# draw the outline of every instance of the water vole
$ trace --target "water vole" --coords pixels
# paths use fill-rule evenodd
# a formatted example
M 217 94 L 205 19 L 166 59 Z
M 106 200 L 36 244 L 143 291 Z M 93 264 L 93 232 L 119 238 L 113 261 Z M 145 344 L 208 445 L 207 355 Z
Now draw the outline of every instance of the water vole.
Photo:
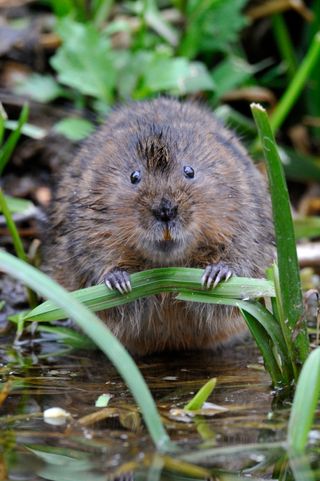
M 46 253 L 53 276 L 68 289 L 72 290 L 102 282 L 122 292 L 130 289 L 130 273 L 160 266 L 182 266 L 204 268 L 203 285 L 208 288 L 232 274 L 251 277 L 262 277 L 266 267 L 273 261 L 272 228 L 269 198 L 264 180 L 233 133 L 225 128 L 207 110 L 192 103 L 163 98 L 154 100 L 132 103 L 118 108 L 109 117 L 105 125 L 83 145 L 75 159 L 66 169 L 58 189 L 51 214 Z M 231 307 L 179 302 L 169 293 L 131 303 L 99 314 L 108 326 L 131 351 L 141 354 L 168 349 L 191 349 L 208 348 L 223 344 L 244 333 L 247 327 L 237 311 Z

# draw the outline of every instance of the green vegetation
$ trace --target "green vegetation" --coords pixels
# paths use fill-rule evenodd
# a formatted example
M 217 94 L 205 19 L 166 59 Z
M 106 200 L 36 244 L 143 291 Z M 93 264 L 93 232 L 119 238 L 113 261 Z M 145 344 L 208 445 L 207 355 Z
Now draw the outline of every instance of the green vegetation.
M 242 297 L 273 296 L 272 288 L 269 282 L 236 278 L 218 287 L 213 291 L 199 291 L 201 270 L 168 268 L 158 269 L 133 275 L 133 291 L 125 296 L 111 292 L 106 295 L 104 286 L 97 286 L 76 292 L 73 296 L 79 298 L 96 311 L 120 305 L 138 298 L 164 291 L 179 291 L 178 299 L 195 302 L 221 303 L 235 306 L 240 309 L 260 349 L 274 385 L 279 386 L 288 386 L 298 378 L 299 370 L 308 353 L 308 341 L 303 316 L 300 282 L 295 247 L 295 241 L 288 197 L 280 160 L 270 126 L 265 112 L 259 105 L 253 105 L 252 110 L 258 126 L 261 142 L 266 156 L 273 207 L 279 267 L 279 277 L 276 267 L 273 272 L 276 296 L 272 304 L 272 314 L 261 304 L 254 301 L 244 301 Z M 90 318 L 90 322 L 82 322 L 85 318 L 82 305 L 75 301 L 74 308 L 70 310 L 70 294 L 64 293 L 66 301 L 62 302 L 61 294 L 63 290 L 50 285 L 50 280 L 46 280 L 35 270 L 30 278 L 29 267 L 20 265 L 20 275 L 15 275 L 55 302 L 46 302 L 26 315 L 24 320 L 56 320 L 71 315 L 117 366 L 131 389 L 143 412 L 147 416 L 138 393 L 135 389 L 136 382 L 131 383 L 126 376 L 127 370 L 120 367 L 131 365 L 131 370 L 138 372 L 129 356 L 104 325 L 95 317 Z M 311 397 L 309 414 L 304 424 L 304 437 L 301 442 L 301 434 L 296 434 L 289 430 L 290 445 L 305 446 L 313 412 L 319 395 L 318 384 L 310 387 Z M 158 446 L 162 445 L 164 433 L 146 417 L 146 422 L 149 427 L 151 435 Z M 5 253 L 0 254 L 0 264 L 5 271 L 14 274 L 14 261 L 7 258 Z M 294 406 L 299 405 L 299 394 Z M 42 286 L 39 290 L 39 278 L 42 282 Z M 206 385 L 201 392 L 207 392 Z M 49 288 L 43 288 L 49 282 Z M 312 363 L 311 356 L 307 362 Z M 297 425 L 291 421 L 291 426 Z M 119 351 L 121 355 L 119 362 Z
M 151 0 L 128 2 L 94 1 L 85 6 L 84 2 L 70 1 L 66 2 L 56 1 L 47 2 L 56 14 L 55 30 L 61 41 L 61 45 L 49 61 L 56 75 L 34 73 L 16 85 L 16 92 L 41 102 L 48 102 L 60 98 L 73 101 L 77 107 L 94 110 L 99 119 L 108 111 L 114 102 L 151 97 L 162 93 L 181 96 L 207 91 L 209 104 L 216 106 L 223 95 L 230 90 L 253 82 L 253 75 L 261 66 L 250 66 L 238 45 L 238 33 L 250 22 L 242 11 L 248 0 L 234 0 L 228 3 L 221 0 L 178 2 L 158 2 Z M 75 134 L 70 123 L 67 130 L 60 126 L 58 130 L 71 139 L 80 139 L 79 128 L 74 124 Z M 90 133 L 90 126 L 81 130 L 83 138 Z M 214 69 L 205 62 L 209 58 L 215 61 Z M 70 117 L 62 122 L 77 121 L 77 117 Z M 114 7 L 119 11 L 119 18 L 112 14 Z
M 44 297 L 48 297 L 55 302 L 58 306 L 62 307 L 69 317 L 75 320 L 86 334 L 93 339 L 96 345 L 108 356 L 124 379 L 140 407 L 150 434 L 157 448 L 161 450 L 169 449 L 172 445 L 164 429 L 154 401 L 147 386 L 146 385 L 140 372 L 131 357 L 121 344 L 109 330 L 102 321 L 98 318 L 60 286 L 40 271 L 9 254 L 0 250 L 0 266 L 2 271 L 21 281 Z
M 304 451 L 308 442 L 308 436 L 319 400 L 320 396 L 320 349 L 318 346 L 310 355 L 303 366 L 296 389 L 288 427 L 288 446 L 293 455 L 301 455 Z
M 28 118 L 29 112 L 28 105 L 25 105 L 22 110 L 16 126 L 7 139 L 3 144 L 4 132 L 5 134 L 7 115 L 1 104 L 0 105 L 0 175 L 1 175 L 10 158 L 21 135 L 22 128 L 26 123 Z
M 201 409 L 201 408 L 211 394 L 214 389 L 216 385 L 217 380 L 216 378 L 212 378 L 199 390 L 193 398 L 189 401 L 185 407 L 186 410 L 196 410 Z
M 201 277 L 203 273 L 202 269 L 186 268 L 157 268 L 159 269 L 148 270 L 140 273 L 136 273 L 131 276 L 132 288 L 132 292 L 122 295 L 115 291 L 106 290 L 105 285 L 99 285 L 75 291 L 72 295 L 79 301 L 95 312 L 114 307 L 118 305 L 122 305 L 142 297 L 153 295 L 162 292 L 178 292 L 182 290 L 186 292 L 192 293 L 197 290 L 203 293 L 201 286 Z M 229 299 L 234 300 L 245 298 L 252 298 L 264 296 L 274 296 L 274 290 L 271 282 L 263 279 L 259 280 L 255 279 L 238 278 L 234 277 L 228 283 L 222 283 L 208 294 L 220 304 Z M 66 318 L 67 314 L 63 310 L 59 309 L 51 302 L 47 301 L 25 315 L 25 321 L 53 321 Z
M 319 217 L 299 217 L 293 225 L 284 173 L 291 179 L 303 182 L 320 180 L 319 154 L 320 128 L 320 63 L 319 2 L 312 2 L 313 22 L 304 24 L 301 31 L 301 47 L 296 49 L 293 29 L 288 27 L 285 15 L 276 8 L 271 12 L 271 40 L 276 43 L 280 53 L 280 59 L 260 57 L 251 63 L 240 41 L 240 34 L 257 16 L 253 9 L 245 11 L 247 0 L 190 0 L 119 2 L 109 0 L 77 1 L 48 0 L 44 3 L 54 14 L 54 33 L 61 42 L 49 59 L 50 72 L 33 73 L 15 86 L 15 92 L 42 103 L 63 102 L 73 109 L 72 114 L 55 124 L 54 130 L 74 141 L 83 139 L 94 130 L 93 121 L 99 123 L 117 101 L 150 98 L 163 93 L 186 98 L 200 96 L 228 124 L 245 136 L 244 140 L 258 159 L 264 153 L 271 192 L 276 238 L 278 267 L 274 266 L 268 272 L 269 281 L 234 278 L 209 292 L 200 288 L 201 271 L 196 269 L 168 268 L 137 273 L 132 276 L 132 292 L 124 296 L 106 290 L 104 286 L 95 286 L 69 294 L 30 265 L 11 214 L 30 208 L 30 202 L 5 196 L 0 189 L 0 208 L 5 217 L 15 250 L 22 262 L 0 250 L 0 269 L 23 282 L 49 300 L 22 315 L 14 316 L 20 334 L 24 324 L 37 321 L 39 331 L 54 332 L 58 339 L 75 346 L 84 346 L 84 337 L 67 329 L 46 324 L 70 316 L 109 358 L 120 372 L 140 407 L 152 439 L 159 449 L 168 450 L 174 447 L 165 431 L 151 395 L 131 357 L 98 318 L 92 313 L 164 291 L 177 293 L 178 300 L 231 305 L 240 310 L 260 350 L 274 386 L 279 390 L 297 385 L 289 425 L 287 443 L 290 453 L 301 455 L 305 450 L 320 392 L 319 347 L 309 355 L 309 344 L 303 306 L 295 238 L 320 236 Z M 24 105 L 16 122 L 10 123 L 4 110 L 0 109 L 0 175 L 4 172 L 22 133 L 38 139 L 45 136 L 44 130 L 28 124 L 29 107 Z M 299 150 L 291 146 L 289 127 L 299 122 L 308 131 L 309 147 Z M 260 105 L 252 104 L 252 112 L 258 128 L 259 142 L 252 120 L 248 116 L 247 103 L 257 97 L 268 106 L 275 106 L 269 120 L 265 111 Z M 213 380 L 200 391 L 200 404 L 214 386 Z M 30 308 L 36 306 L 33 292 L 28 290 Z M 273 135 L 281 133 L 278 149 Z M 198 400 L 197 396 L 186 407 L 190 410 Z M 265 12 L 260 15 L 267 20 L 267 6 L 263 5 Z M 220 105 L 229 100 L 232 105 Z
M 23 244 L 20 237 L 17 229 L 8 206 L 4 195 L 0 187 L 0 212 L 2 212 L 5 218 L 7 226 L 8 227 L 17 256 L 23 261 L 28 262 L 28 259 L 24 249 Z M 37 300 L 35 295 L 32 290 L 31 291 L 28 287 L 27 291 L 29 304 L 31 308 L 37 306 Z
M 3 141 L 6 127 L 7 115 L 1 104 L 0 105 L 0 176 L 9 160 L 21 135 L 22 130 L 27 121 L 29 113 L 29 109 L 27 105 L 24 106 L 22 110 L 17 123 L 15 127 L 4 143 Z M 0 186 L 0 212 L 4 215 L 13 243 L 16 254 L 22 261 L 29 262 L 23 246 L 22 242 L 15 224 L 12 217 L 11 213 L 14 209 L 14 205 L 17 209 L 17 202 L 14 203 L 15 199 L 6 199 Z M 37 306 L 37 300 L 35 295 L 29 288 L 27 291 L 29 304 L 31 308 Z M 21 201 L 24 209 L 25 206 L 25 202 Z
M 277 251 L 277 257 L 279 269 L 279 278 L 274 278 L 277 294 L 276 298 L 277 302 L 276 310 L 281 328 L 287 347 L 289 355 L 292 359 L 293 364 L 297 365 L 304 362 L 308 353 L 308 341 L 305 324 L 303 320 L 303 305 L 298 262 L 296 250 L 295 239 L 288 194 L 281 162 L 266 112 L 258 105 L 253 104 L 251 108 L 257 125 L 266 161 L 271 196 Z M 295 342 L 292 341 L 295 329 L 296 331 Z

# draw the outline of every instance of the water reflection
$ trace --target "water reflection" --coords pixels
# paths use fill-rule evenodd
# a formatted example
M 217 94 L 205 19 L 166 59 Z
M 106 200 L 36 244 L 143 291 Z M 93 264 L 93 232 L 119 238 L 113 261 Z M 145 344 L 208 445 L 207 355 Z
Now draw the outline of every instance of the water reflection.
M 173 353 L 147 357 L 137 362 L 156 400 L 169 433 L 182 449 L 174 455 L 161 456 L 155 453 L 133 399 L 114 369 L 103 356 L 96 352 L 57 352 L 57 345 L 53 343 L 38 345 L 36 350 L 18 352 L 4 346 L 1 348 L 3 392 L 0 421 L 1 437 L 0 480 L 22 480 L 97 481 L 117 478 L 122 481 L 137 480 L 155 480 L 214 479 L 222 481 L 248 479 L 254 480 L 309 481 L 319 479 L 319 442 L 315 442 L 307 458 L 288 460 L 284 444 L 290 404 L 283 399 L 275 403 L 275 396 L 271 389 L 268 376 L 261 367 L 259 355 L 249 341 L 219 353 L 202 352 L 190 353 Z M 209 401 L 227 409 L 220 412 L 202 413 L 193 417 L 175 416 L 206 381 L 213 377 L 218 377 L 218 383 Z M 64 425 L 52 425 L 44 422 L 43 411 L 56 406 L 71 414 Z M 95 407 L 95 402 L 101 394 L 111 395 L 108 405 L 102 408 Z

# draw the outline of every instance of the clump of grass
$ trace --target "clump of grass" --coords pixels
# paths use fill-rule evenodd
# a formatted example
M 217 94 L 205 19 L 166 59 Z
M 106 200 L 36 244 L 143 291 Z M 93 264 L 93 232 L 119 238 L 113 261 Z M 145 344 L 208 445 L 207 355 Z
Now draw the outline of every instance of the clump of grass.
M 290 455 L 294 457 L 303 453 L 306 447 L 310 430 L 320 395 L 320 348 L 315 349 L 307 358 L 309 351 L 309 345 L 303 307 L 299 271 L 289 199 L 284 177 L 283 169 L 266 112 L 261 106 L 253 104 L 251 108 L 258 128 L 260 139 L 264 152 L 266 161 L 270 187 L 273 210 L 279 269 L 279 276 L 277 270 L 272 271 L 276 294 L 273 313 L 281 329 L 287 347 L 294 378 L 298 380 L 289 422 L 287 440 Z M 302 372 L 299 372 L 303 363 Z
M 275 280 L 277 292 L 277 308 L 274 313 L 277 318 L 290 354 L 295 371 L 299 371 L 298 367 L 305 361 L 309 350 L 309 345 L 306 327 L 303 317 L 303 306 L 302 295 L 293 224 L 290 207 L 289 198 L 282 165 L 269 121 L 266 112 L 260 105 L 252 104 L 251 107 L 257 126 L 266 162 L 271 195 L 279 271 L 279 283 L 276 276 Z

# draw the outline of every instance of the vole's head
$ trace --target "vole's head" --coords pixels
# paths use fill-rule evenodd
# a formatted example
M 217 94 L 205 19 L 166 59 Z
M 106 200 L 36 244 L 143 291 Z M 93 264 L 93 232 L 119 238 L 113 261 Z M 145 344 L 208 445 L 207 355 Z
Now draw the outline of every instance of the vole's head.
M 158 265 L 170 265 L 187 260 L 189 254 L 196 249 L 217 243 L 223 244 L 231 237 L 233 228 L 230 222 L 234 215 L 235 203 L 232 199 L 236 185 L 230 185 L 230 178 L 224 175 L 220 149 L 215 149 L 212 135 L 205 132 L 201 135 L 192 128 L 184 126 L 154 123 L 138 127 L 136 131 L 120 132 L 115 134 L 118 138 L 113 148 L 111 169 L 108 193 L 109 214 L 113 224 L 112 236 L 114 241 L 131 248 L 145 258 Z
M 182 156 L 180 150 L 182 146 L 174 131 L 168 127 L 160 127 L 152 126 L 151 130 L 137 139 L 136 148 L 136 163 L 131 163 L 133 169 L 130 173 L 131 191 L 135 193 L 135 213 L 137 241 L 142 252 L 151 259 L 165 264 L 182 258 L 192 243 L 192 236 L 191 231 L 195 229 L 194 223 L 197 207 L 197 201 L 195 197 L 196 189 L 197 170 L 190 158 Z

